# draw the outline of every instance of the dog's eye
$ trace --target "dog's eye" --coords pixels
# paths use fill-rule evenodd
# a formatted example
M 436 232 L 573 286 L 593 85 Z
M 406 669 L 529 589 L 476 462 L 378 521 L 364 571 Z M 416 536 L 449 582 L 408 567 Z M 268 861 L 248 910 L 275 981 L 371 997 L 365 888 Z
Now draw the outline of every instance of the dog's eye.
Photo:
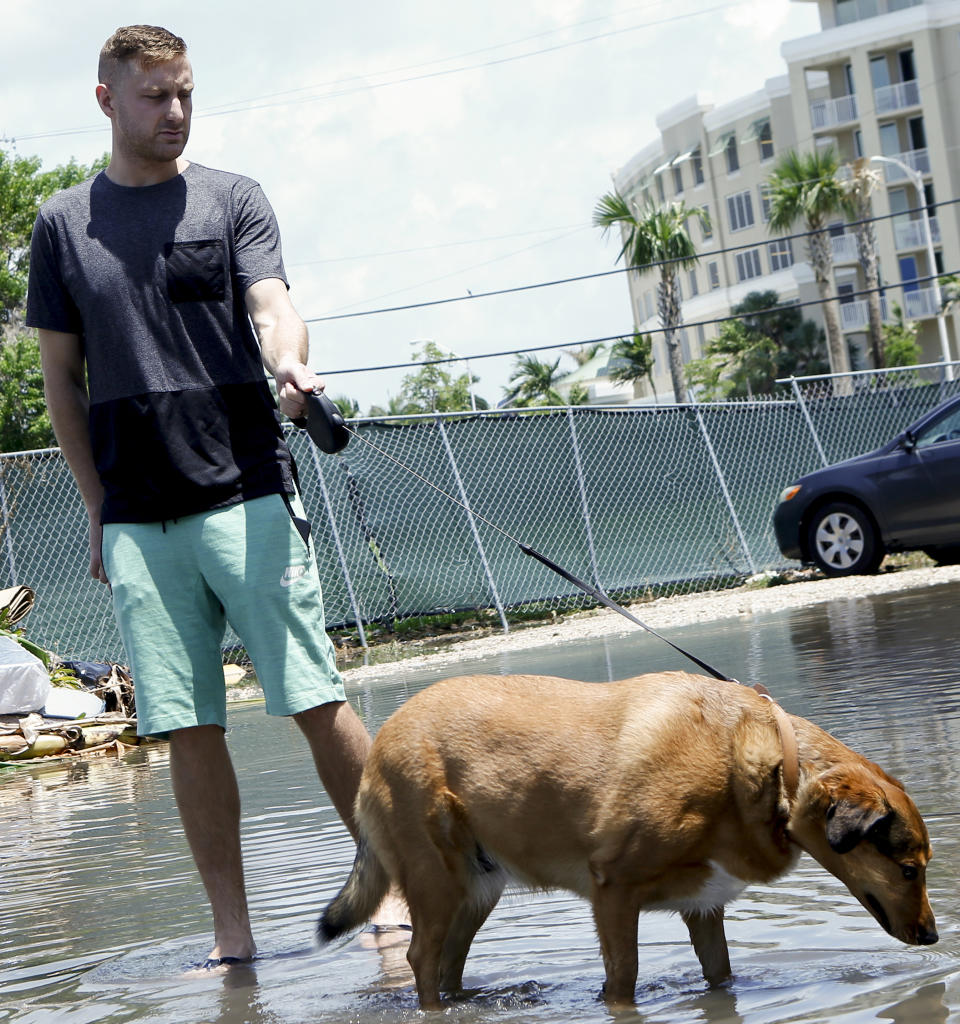
M 918 876 L 918 870 L 916 866 L 912 865 L 902 865 L 901 869 L 904 879 L 910 881 L 915 880 Z

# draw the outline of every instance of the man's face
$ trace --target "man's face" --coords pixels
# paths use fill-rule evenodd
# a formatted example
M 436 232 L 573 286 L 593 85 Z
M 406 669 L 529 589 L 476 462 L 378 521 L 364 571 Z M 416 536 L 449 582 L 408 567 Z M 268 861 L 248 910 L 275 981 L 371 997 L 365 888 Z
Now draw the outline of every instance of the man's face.
M 115 144 L 126 158 L 142 163 L 168 163 L 177 159 L 185 148 L 189 135 L 192 107 L 191 94 L 194 87 L 190 62 L 185 56 L 143 68 L 136 61 L 129 61 L 118 69 L 107 89 L 107 96 L 100 101 L 113 120 Z

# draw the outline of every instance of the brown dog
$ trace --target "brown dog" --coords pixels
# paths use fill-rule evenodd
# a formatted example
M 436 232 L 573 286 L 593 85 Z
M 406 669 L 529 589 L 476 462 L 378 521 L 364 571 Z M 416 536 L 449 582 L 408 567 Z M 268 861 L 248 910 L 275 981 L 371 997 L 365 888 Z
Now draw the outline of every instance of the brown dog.
M 925 824 L 899 782 L 804 718 L 782 715 L 779 730 L 772 703 L 745 686 L 677 672 L 649 675 L 610 684 L 588 684 L 540 676 L 473 676 L 442 681 L 415 696 L 382 726 L 367 761 L 355 806 L 361 837 L 352 875 L 322 916 L 318 931 L 325 941 L 365 923 L 394 881 L 408 900 L 414 929 L 409 955 L 422 1008 L 440 1007 L 440 991 L 458 991 L 470 943 L 511 879 L 530 887 L 567 889 L 591 901 L 606 971 L 605 998 L 610 1003 L 633 1003 L 638 968 L 637 931 L 640 910 L 675 910 L 682 915 L 708 983 L 720 984 L 731 975 L 722 910 L 750 882 L 768 882 L 787 872 L 803 849 L 844 883 L 886 931 L 907 944 L 931 944 L 938 938 L 925 887 L 925 869 L 931 853 Z

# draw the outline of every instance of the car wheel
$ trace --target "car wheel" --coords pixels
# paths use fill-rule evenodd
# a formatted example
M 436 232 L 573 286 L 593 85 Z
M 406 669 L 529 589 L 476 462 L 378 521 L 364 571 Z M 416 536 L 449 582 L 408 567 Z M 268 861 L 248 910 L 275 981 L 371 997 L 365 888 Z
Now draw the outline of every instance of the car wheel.
M 933 561 L 939 565 L 955 565 L 960 564 L 960 545 L 949 545 L 945 546 L 924 548 L 924 553 L 928 555 Z
M 841 576 L 872 573 L 877 569 L 885 553 L 880 545 L 875 526 L 862 508 L 845 503 L 835 502 L 818 509 L 809 525 L 807 538 L 809 556 L 826 575 Z

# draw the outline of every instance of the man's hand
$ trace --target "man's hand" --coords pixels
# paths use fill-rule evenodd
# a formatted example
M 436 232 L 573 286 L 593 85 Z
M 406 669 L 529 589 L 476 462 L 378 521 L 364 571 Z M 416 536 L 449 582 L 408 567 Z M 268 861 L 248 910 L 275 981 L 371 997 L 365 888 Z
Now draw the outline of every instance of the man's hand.
M 90 527 L 89 531 L 90 541 L 90 576 L 102 583 L 109 585 L 109 581 L 102 563 L 102 528 L 99 517 L 99 513 L 89 515 Z
M 278 395 L 278 402 L 281 412 L 293 420 L 303 417 L 306 413 L 306 396 L 315 391 L 324 389 L 325 384 L 323 379 L 310 371 L 301 363 L 294 363 L 289 366 L 277 368 L 275 373 Z

